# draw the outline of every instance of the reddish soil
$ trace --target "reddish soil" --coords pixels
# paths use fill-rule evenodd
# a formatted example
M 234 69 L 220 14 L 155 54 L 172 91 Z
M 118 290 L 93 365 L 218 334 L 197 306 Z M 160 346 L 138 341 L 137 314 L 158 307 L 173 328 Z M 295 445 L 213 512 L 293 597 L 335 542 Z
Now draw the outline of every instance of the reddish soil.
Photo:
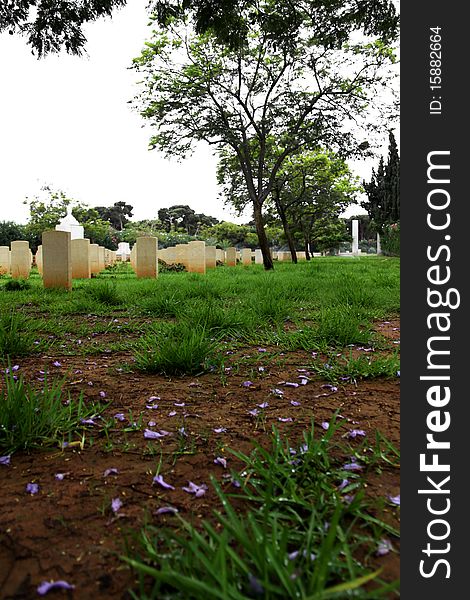
M 237 353 L 238 365 L 226 371 L 226 381 L 222 383 L 219 374 L 171 378 L 126 371 L 121 365 L 132 360 L 130 355 L 99 355 L 85 358 L 58 354 L 20 360 L 20 371 L 26 379 L 38 379 L 40 368 L 67 379 L 66 388 L 74 398 L 82 391 L 87 398 L 97 401 L 102 390 L 110 404 L 104 414 L 105 420 L 124 412 L 125 421 L 115 421 L 108 440 L 101 424 L 87 426 L 84 446 L 14 454 L 9 465 L 0 465 L 0 599 L 37 598 L 37 586 L 44 581 L 63 579 L 77 586 L 73 592 L 53 591 L 50 596 L 81 598 L 130 598 L 127 590 L 135 584 L 133 575 L 118 557 L 124 547 L 124 532 L 136 531 L 146 518 L 156 524 L 171 524 L 172 516 L 154 514 L 159 507 L 170 505 L 177 507 L 181 515 L 195 520 L 211 516 L 213 509 L 221 507 L 208 479 L 211 473 L 220 480 L 225 469 L 212 461 L 224 452 L 232 469 L 238 466 L 226 447 L 250 453 L 253 439 L 268 446 L 273 423 L 296 444 L 313 419 L 318 428 L 338 410 L 345 421 L 340 433 L 360 427 L 372 442 L 377 429 L 399 448 L 399 379 L 345 382 L 334 392 L 324 387 L 325 382 L 311 373 L 307 385 L 285 386 L 282 382 L 299 382 L 300 369 L 307 369 L 313 358 L 306 352 L 285 352 L 269 363 L 266 354 L 253 347 Z M 399 469 L 390 466 L 367 474 L 367 492 L 372 498 L 399 494 Z M 399 541 L 393 540 L 394 551 L 383 557 L 371 559 L 371 566 L 383 568 L 383 579 L 395 580 L 399 573 Z M 399 323 L 377 323 L 377 331 L 391 344 L 399 341 Z M 188 480 L 209 485 L 209 491 L 199 499 L 181 490 Z M 151 483 L 162 452 L 161 474 L 177 489 L 167 491 Z M 385 502 L 380 518 L 399 528 L 399 510 Z M 156 422 L 152 429 L 172 432 L 160 440 L 145 440 L 142 432 L 151 420 Z M 178 456 L 178 429 L 183 425 L 194 445 Z M 248 411 L 265 401 L 269 402 L 265 420 L 249 415 Z M 142 429 L 128 432 L 130 413 L 136 422 L 142 415 Z M 111 510 L 111 500 L 119 497 L 123 504 L 116 517 Z M 39 492 L 32 496 L 24 488 L 28 482 L 39 483 Z M 285 393 L 280 398 L 271 393 L 272 388 L 280 388 Z M 104 476 L 104 470 L 118 468 L 118 474 Z M 145 408 L 148 402 L 158 404 L 158 409 Z M 214 433 L 217 427 L 226 427 L 226 433 Z M 279 418 L 291 417 L 293 422 L 279 422 Z M 246 356 L 246 367 L 241 366 L 240 356 Z M 242 385 L 247 379 L 254 382 L 249 388 Z M 63 480 L 55 479 L 57 473 L 66 474 Z M 355 349 L 354 353 L 375 351 Z M 290 405 L 292 400 L 300 402 L 299 406 Z

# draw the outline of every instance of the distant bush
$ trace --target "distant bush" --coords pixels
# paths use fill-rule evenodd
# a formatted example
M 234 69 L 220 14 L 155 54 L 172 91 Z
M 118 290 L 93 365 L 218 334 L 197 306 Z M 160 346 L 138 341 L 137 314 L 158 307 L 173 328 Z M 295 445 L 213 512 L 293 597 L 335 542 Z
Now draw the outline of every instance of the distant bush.
M 400 222 L 399 222 L 388 225 L 386 225 L 382 234 L 381 235 L 381 240 L 382 254 L 390 256 L 400 256 Z
M 168 263 L 161 259 L 158 259 L 158 262 L 159 272 L 184 272 L 186 271 L 186 267 L 181 263 Z

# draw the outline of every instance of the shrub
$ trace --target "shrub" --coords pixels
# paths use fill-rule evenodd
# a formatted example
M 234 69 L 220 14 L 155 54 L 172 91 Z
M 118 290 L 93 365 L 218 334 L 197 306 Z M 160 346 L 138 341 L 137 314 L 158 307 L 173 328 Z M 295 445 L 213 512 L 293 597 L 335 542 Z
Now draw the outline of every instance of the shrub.
M 31 285 L 28 281 L 21 279 L 10 279 L 3 286 L 6 291 L 19 291 L 23 290 L 30 289 Z
M 21 356 L 29 354 L 32 350 L 33 344 L 29 321 L 21 315 L 12 312 L 0 314 L 0 356 L 6 357 L 9 356 Z
M 382 253 L 389 256 L 400 256 L 400 223 L 398 222 L 385 226 L 382 234 L 381 235 L 381 241 Z
M 89 292 L 92 297 L 97 301 L 101 303 L 110 306 L 114 306 L 122 304 L 122 300 L 116 289 L 116 284 L 106 281 L 101 282 L 93 283 L 89 288 Z

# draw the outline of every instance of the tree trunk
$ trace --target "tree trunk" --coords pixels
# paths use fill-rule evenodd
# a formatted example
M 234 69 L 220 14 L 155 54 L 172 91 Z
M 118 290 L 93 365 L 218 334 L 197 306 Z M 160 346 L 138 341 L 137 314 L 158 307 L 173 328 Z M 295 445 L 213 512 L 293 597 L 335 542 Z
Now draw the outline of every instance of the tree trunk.
M 305 253 L 306 259 L 307 261 L 311 260 L 311 256 L 309 250 L 309 245 L 307 240 L 304 240 Z
M 277 200 L 276 203 L 279 215 L 280 216 L 285 235 L 291 255 L 293 263 L 297 264 L 297 256 L 294 242 L 287 219 L 286 214 L 284 208 L 279 200 Z
M 263 258 L 263 262 L 265 270 L 270 270 L 274 269 L 274 266 L 270 251 L 269 245 L 264 226 L 264 222 L 261 209 L 261 205 L 257 202 L 254 202 L 254 216 L 260 249 L 261 249 Z

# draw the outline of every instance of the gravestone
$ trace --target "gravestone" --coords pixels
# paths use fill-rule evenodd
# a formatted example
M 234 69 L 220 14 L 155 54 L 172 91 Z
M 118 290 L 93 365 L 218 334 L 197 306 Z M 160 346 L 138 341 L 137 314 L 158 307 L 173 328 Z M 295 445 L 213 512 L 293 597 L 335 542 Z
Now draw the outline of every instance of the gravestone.
M 105 267 L 105 248 L 101 246 L 98 246 L 98 264 L 99 272 L 100 272 L 104 271 Z
M 90 239 L 73 239 L 71 242 L 72 277 L 72 278 L 89 279 L 91 276 L 90 247 Z
M 175 264 L 176 262 L 176 248 L 172 246 L 173 247 L 168 247 L 166 250 L 166 258 L 167 256 L 166 262 L 169 264 Z
M 8 246 L 0 246 L 0 274 L 5 274 L 10 272 L 10 251 Z
M 297 253 L 297 257 L 299 261 L 302 260 L 306 260 L 306 252 L 304 251 L 298 251 Z
M 135 256 L 136 274 L 138 278 L 156 278 L 158 275 L 158 241 L 156 237 L 150 236 L 138 237 L 135 246 L 136 250 Z
M 351 223 L 352 223 L 352 254 L 357 255 L 359 252 L 359 222 L 357 219 L 353 219 Z
M 249 248 L 243 248 L 241 251 L 241 260 L 243 265 L 251 265 L 251 249 Z
M 206 246 L 205 251 L 206 269 L 212 269 L 216 268 L 216 250 L 217 250 L 215 246 Z
M 31 268 L 31 256 L 28 241 L 11 241 L 10 269 L 12 278 L 19 279 L 26 279 L 29 277 Z
M 38 271 L 38 272 L 42 277 L 43 271 L 42 250 L 42 245 L 39 245 L 36 253 L 35 260 Z
M 226 260 L 225 255 L 225 251 L 222 249 L 217 249 L 216 252 L 216 260 L 220 262 L 225 263 Z
M 76 239 L 84 239 L 84 227 L 79 224 L 79 223 L 72 214 L 72 207 L 68 205 L 66 216 L 56 225 L 55 230 L 69 232 L 71 235 L 71 240 Z
M 42 239 L 43 284 L 45 288 L 60 288 L 70 290 L 72 289 L 72 270 L 71 247 L 71 236 L 70 232 L 55 230 L 43 231 Z
M 184 265 L 187 270 L 189 266 L 188 254 L 189 250 L 189 249 L 187 244 L 177 244 L 176 247 L 176 262 Z
M 116 254 L 117 260 L 121 260 L 123 262 L 128 261 L 130 258 L 131 251 L 130 246 L 128 242 L 119 242 L 118 247 L 118 251 L 117 249 Z
M 188 271 L 191 272 L 205 274 L 206 272 L 206 262 L 205 253 L 206 247 L 204 241 L 191 241 L 188 245 Z
M 228 266 L 236 266 L 237 262 L 236 263 L 237 257 L 237 252 L 235 247 L 231 247 L 226 250 L 226 262 Z
M 90 263 L 91 275 L 99 273 L 99 248 L 98 244 L 94 244 L 90 243 L 89 250 Z
M 377 241 L 376 252 L 378 255 L 382 254 L 381 243 L 380 235 L 381 234 L 377 233 Z
M 263 258 L 261 249 L 255 249 L 255 264 L 263 264 Z

